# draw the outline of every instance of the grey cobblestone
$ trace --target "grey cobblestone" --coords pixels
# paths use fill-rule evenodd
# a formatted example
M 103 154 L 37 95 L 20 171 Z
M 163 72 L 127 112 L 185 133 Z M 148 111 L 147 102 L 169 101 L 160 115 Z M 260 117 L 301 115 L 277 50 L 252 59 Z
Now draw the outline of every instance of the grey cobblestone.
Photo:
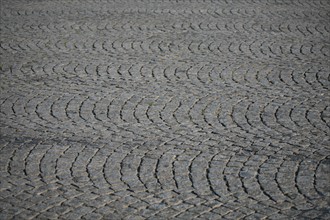
M 330 177 L 330 140 L 330 69 L 329 65 L 330 47 L 330 3 L 326 0 L 293 0 L 289 1 L 267 0 L 188 0 L 177 1 L 165 0 L 104 0 L 70 1 L 2 0 L 1 4 L 0 45 L 0 219 L 9 219 L 329 219 Z

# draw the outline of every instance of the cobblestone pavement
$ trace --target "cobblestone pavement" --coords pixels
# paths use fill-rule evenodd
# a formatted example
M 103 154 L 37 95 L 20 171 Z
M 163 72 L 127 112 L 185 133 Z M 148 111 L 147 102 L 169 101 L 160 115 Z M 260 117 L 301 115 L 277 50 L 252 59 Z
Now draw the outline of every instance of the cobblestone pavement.
M 330 0 L 95 0 L 1 0 L 1 75 L 0 113 L 1 117 L 0 169 L 0 219 L 255 219 L 330 219 L 330 64 Z

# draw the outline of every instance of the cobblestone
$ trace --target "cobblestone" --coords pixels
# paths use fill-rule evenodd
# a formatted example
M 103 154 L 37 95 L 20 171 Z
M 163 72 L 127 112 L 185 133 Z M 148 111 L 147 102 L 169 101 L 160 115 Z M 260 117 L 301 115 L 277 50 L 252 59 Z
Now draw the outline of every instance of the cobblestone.
M 180 1 L 162 0 L 74 0 L 70 1 L 2 0 L 0 30 L 0 219 L 329 219 L 330 207 L 330 105 L 330 39 L 330 2 L 326 0 L 293 0 L 289 1 L 269 0 L 184 0 Z

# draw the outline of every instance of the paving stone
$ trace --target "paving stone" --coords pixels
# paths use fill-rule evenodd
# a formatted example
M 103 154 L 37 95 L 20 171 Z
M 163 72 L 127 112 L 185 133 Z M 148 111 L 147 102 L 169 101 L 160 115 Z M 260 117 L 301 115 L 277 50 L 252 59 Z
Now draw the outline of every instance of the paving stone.
M 161 0 L 86 1 L 78 0 L 72 1 L 2 0 L 1 5 L 0 80 L 0 218 L 7 219 L 192 219 L 328 219 L 330 194 L 329 158 L 330 110 L 329 24 L 330 4 L 328 0 L 254 1 L 198 0 L 181 1 Z

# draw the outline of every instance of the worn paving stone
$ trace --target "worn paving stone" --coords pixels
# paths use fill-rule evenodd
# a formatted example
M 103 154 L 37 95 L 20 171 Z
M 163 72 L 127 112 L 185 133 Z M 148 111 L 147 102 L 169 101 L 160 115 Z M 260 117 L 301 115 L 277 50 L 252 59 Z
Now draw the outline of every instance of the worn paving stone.
M 330 105 L 330 25 L 330 2 L 326 0 L 263 1 L 259 0 L 184 0 L 180 1 L 162 0 L 75 0 L 69 1 L 1 0 L 0 79 L 0 219 L 324 219 L 329 219 L 330 207 Z

